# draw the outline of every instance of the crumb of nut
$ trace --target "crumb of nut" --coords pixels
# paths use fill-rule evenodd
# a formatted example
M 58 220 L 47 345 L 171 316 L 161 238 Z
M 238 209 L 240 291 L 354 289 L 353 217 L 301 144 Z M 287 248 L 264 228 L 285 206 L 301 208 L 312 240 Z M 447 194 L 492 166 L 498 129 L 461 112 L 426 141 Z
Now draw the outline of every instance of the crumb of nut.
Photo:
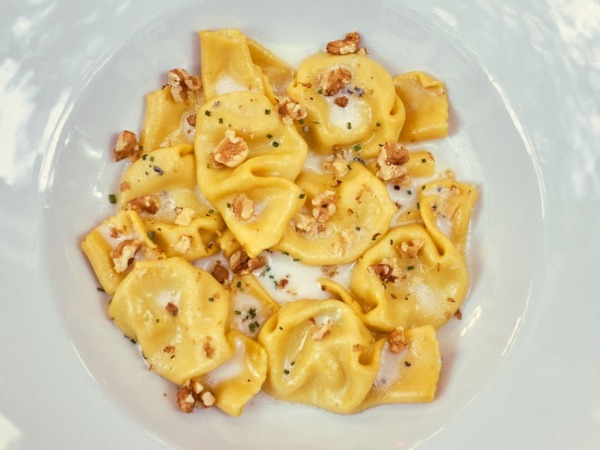
M 176 208 L 177 215 L 175 219 L 175 224 L 178 225 L 185 226 L 189 225 L 192 221 L 195 211 L 191 208 L 185 207 L 183 208 Z
M 128 157 L 131 161 L 135 161 L 140 158 L 141 148 L 136 137 L 135 133 L 125 129 L 124 131 L 120 132 L 117 138 L 113 151 L 114 156 L 116 161 L 119 161 Z
M 348 101 L 348 97 L 344 96 L 340 96 L 335 99 L 334 102 L 336 105 L 342 108 L 344 108 L 348 105 L 349 99 Z
M 163 348 L 163 352 L 169 354 L 173 354 L 175 351 L 175 346 L 171 345 L 168 345 Z
M 188 380 L 182 385 L 181 385 L 176 396 L 177 405 L 182 412 L 187 413 L 193 412 L 194 408 L 199 405 L 207 408 L 213 406 L 216 401 L 214 395 L 199 382 L 195 380 Z
M 214 167 L 218 168 L 225 167 L 233 168 L 238 166 L 244 162 L 247 158 L 249 153 L 249 147 L 243 137 L 236 135 L 235 131 L 231 130 L 227 130 L 225 133 L 225 137 L 219 143 L 210 153 Z
M 395 282 L 401 275 L 400 270 L 394 262 L 386 259 L 385 258 L 382 262 L 369 266 L 369 271 L 380 278 L 384 283 L 389 282 Z
M 120 192 L 123 192 L 128 190 L 131 189 L 131 186 L 129 182 L 127 181 L 123 181 L 120 185 Z
M 315 218 L 310 215 L 303 213 L 298 213 L 294 218 L 294 226 L 296 231 L 303 233 L 312 233 L 315 229 L 317 222 Z
M 210 339 L 203 344 L 203 348 L 205 356 L 209 359 L 213 358 L 215 354 L 215 349 L 213 345 L 211 344 Z
M 212 271 L 212 275 L 220 284 L 224 285 L 228 284 L 229 278 L 229 273 L 226 267 L 224 267 L 218 260 L 215 266 Z
M 179 311 L 179 309 L 177 305 L 171 302 L 168 302 L 165 307 L 165 310 L 174 317 L 175 317 L 178 315 Z
M 342 238 L 347 247 L 350 247 L 355 244 L 358 240 L 358 230 L 354 227 L 350 227 L 343 230 L 342 229 L 341 236 Z
M 283 278 L 278 281 L 278 287 L 282 289 L 284 289 L 289 283 L 289 279 L 285 278 Z
M 352 72 L 346 68 L 338 67 L 337 68 L 330 70 L 325 77 L 320 76 L 319 83 L 319 90 L 326 96 L 334 96 L 352 82 Z
M 391 332 L 388 337 L 389 351 L 393 353 L 399 353 L 403 351 L 407 347 L 408 341 L 404 333 L 404 329 L 401 327 L 395 327 Z
M 313 198 L 311 203 L 313 207 L 312 214 L 317 222 L 323 223 L 330 219 L 336 212 L 337 208 L 336 204 L 337 200 L 335 192 L 328 190 L 318 194 Z
M 155 214 L 159 211 L 160 205 L 159 201 L 155 197 L 151 195 L 146 195 L 144 196 L 136 197 L 128 202 L 129 208 L 139 213 Z
M 331 277 L 335 276 L 338 273 L 339 269 L 337 265 L 324 265 L 320 267 L 322 271 L 326 276 Z
M 346 34 L 344 39 L 332 41 L 328 43 L 326 47 L 326 51 L 331 54 L 340 55 L 350 54 L 355 53 L 359 50 L 360 38 L 359 33 L 355 32 L 351 32 Z
M 344 158 L 342 152 L 336 152 L 333 160 L 327 159 L 323 160 L 321 167 L 324 171 L 335 174 L 337 178 L 338 177 L 343 177 L 349 172 L 349 168 L 348 163 Z
M 399 252 L 402 257 L 407 258 L 413 258 L 417 257 L 419 250 L 423 247 L 424 243 L 423 239 L 416 238 L 414 239 L 402 241 L 398 247 Z
M 127 270 L 127 269 L 132 263 L 135 257 L 136 252 L 140 249 L 142 244 L 138 241 L 132 239 L 128 239 L 121 242 L 110 252 L 110 256 L 113 263 L 114 269 L 117 273 L 121 273 Z
M 200 91 L 201 87 L 201 82 L 199 77 L 190 75 L 185 69 L 179 68 L 169 70 L 168 77 L 168 84 L 171 89 L 171 94 L 174 100 L 179 103 L 187 101 L 193 93 Z
M 192 236 L 186 235 L 182 235 L 179 240 L 175 243 L 174 247 L 174 250 L 181 254 L 184 254 L 188 252 L 191 248 L 192 240 Z
M 455 313 L 454 316 L 455 316 L 457 320 L 462 320 L 462 313 L 459 308 Z
M 234 215 L 238 220 L 243 221 L 248 221 L 253 217 L 255 209 L 255 202 L 242 193 L 237 195 L 232 201 L 231 205 Z
M 266 259 L 262 256 L 258 256 L 254 258 L 250 258 L 246 252 L 242 248 L 232 254 L 229 261 L 230 267 L 233 273 L 240 274 L 247 274 L 259 268 L 264 266 L 266 263 Z
M 381 148 L 377 160 L 377 177 L 385 181 L 397 181 L 401 180 L 406 176 L 407 169 L 405 164 L 408 162 L 409 158 L 408 150 L 398 143 L 386 143 Z
M 212 406 L 216 403 L 216 399 L 213 394 L 209 391 L 205 390 L 200 395 L 200 401 L 202 405 L 203 406 L 207 408 Z
M 277 105 L 278 111 L 282 118 L 285 124 L 290 125 L 295 120 L 299 121 L 307 117 L 307 111 L 305 107 L 294 101 L 290 98 L 286 96 L 279 99 Z
M 320 341 L 324 339 L 331 333 L 332 325 L 330 322 L 328 322 L 321 325 L 311 334 L 311 338 L 316 341 Z

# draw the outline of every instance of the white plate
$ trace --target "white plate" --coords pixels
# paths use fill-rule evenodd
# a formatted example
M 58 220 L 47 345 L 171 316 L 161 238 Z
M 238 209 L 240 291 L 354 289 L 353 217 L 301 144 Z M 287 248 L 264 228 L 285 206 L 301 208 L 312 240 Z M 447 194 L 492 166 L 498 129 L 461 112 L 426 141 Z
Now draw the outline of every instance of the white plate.
M 470 0 L 457 6 L 439 0 L 411 1 L 317 2 L 229 1 L 148 1 L 136 4 L 69 0 L 11 5 L 0 18 L 0 28 L 7 36 L 0 43 L 0 241 L 3 320 L 0 332 L 4 358 L 0 370 L 0 448 L 427 448 L 594 448 L 600 439 L 600 360 L 596 349 L 600 303 L 591 281 L 598 270 L 591 263 L 600 250 L 600 100 L 600 5 L 590 1 L 546 1 L 524 6 L 517 0 L 499 3 Z M 116 131 L 141 127 L 144 94 L 160 86 L 168 69 L 179 66 L 198 70 L 197 29 L 236 26 L 294 62 L 348 31 L 360 30 L 372 55 L 393 72 L 422 69 L 446 81 L 452 106 L 451 137 L 427 145 L 442 161 L 457 168 L 461 178 L 477 183 L 482 192 L 469 253 L 472 287 L 460 321 L 454 321 L 440 333 L 444 364 L 438 399 L 431 404 L 383 406 L 354 416 L 338 416 L 311 408 L 278 402 L 262 395 L 248 405 L 242 417 L 233 419 L 213 410 L 183 415 L 173 405 L 173 388 L 146 369 L 134 346 L 126 341 L 106 316 L 106 298 L 96 291 L 96 283 L 77 245 L 83 235 L 113 210 L 106 197 L 116 189 L 121 168 L 110 161 L 109 148 Z

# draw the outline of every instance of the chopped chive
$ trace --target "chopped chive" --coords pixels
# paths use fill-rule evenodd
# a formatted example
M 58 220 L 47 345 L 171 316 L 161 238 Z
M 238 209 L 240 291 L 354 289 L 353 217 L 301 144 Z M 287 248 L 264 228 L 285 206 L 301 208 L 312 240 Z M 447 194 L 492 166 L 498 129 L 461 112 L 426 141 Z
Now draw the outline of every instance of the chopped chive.
M 275 141 L 273 141 L 272 144 L 273 147 L 278 147 L 280 145 L 279 142 Z
M 204 114 L 209 117 L 211 116 L 211 112 L 210 110 L 206 110 Z
M 299 196 L 300 199 L 304 199 L 305 198 L 305 194 L 303 193 L 302 192 Z
M 117 199 L 115 194 L 109 194 L 108 197 L 108 199 L 111 204 L 115 204 L 117 203 Z
M 347 129 L 352 129 L 352 124 L 351 122 L 347 122 Z
M 218 119 L 219 123 L 219 124 L 223 124 L 224 122 L 222 117 Z
M 270 109 L 265 109 L 264 111 L 266 115 L 270 115 L 271 111 Z

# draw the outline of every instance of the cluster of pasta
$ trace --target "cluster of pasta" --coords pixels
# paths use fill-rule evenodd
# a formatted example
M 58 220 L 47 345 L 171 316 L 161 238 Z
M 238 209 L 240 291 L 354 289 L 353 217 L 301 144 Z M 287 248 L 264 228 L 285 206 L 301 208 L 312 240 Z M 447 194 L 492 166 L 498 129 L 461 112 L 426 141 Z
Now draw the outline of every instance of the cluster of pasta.
M 119 211 L 91 231 L 81 244 L 104 291 L 111 296 L 108 315 L 127 337 L 138 343 L 150 369 L 177 385 L 177 404 L 182 411 L 215 405 L 229 415 L 237 416 L 261 389 L 279 399 L 317 406 L 338 413 L 354 413 L 379 404 L 432 401 L 442 365 L 435 331 L 459 313 L 469 286 L 464 250 L 477 193 L 475 186 L 457 181 L 450 170 L 438 174 L 431 152 L 409 148 L 416 142 L 447 135 L 448 101 L 443 83 L 419 71 L 393 77 L 360 46 L 360 35 L 352 32 L 302 62 L 296 70 L 238 30 L 200 31 L 201 55 L 200 77 L 179 68 L 170 71 L 165 86 L 147 96 L 145 120 L 140 138 L 131 131 L 120 132 L 114 148 L 116 160 L 130 159 L 114 199 Z M 304 298 L 290 288 L 294 273 L 278 279 L 268 275 L 274 255 L 287 256 L 300 273 L 303 267 L 319 268 L 315 282 L 326 297 Z M 265 286 L 266 281 L 292 295 L 287 301 L 276 301 Z M 402 205 L 392 197 L 400 191 L 408 198 Z M 350 274 L 346 283 L 339 280 L 340 267 Z

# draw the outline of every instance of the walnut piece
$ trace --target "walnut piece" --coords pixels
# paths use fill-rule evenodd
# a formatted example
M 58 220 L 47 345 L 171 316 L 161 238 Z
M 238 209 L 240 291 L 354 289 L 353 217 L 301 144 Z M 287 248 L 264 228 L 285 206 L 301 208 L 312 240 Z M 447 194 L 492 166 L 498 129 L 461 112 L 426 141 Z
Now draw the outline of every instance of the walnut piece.
M 132 263 L 138 250 L 142 247 L 142 243 L 136 240 L 128 239 L 119 243 L 110 253 L 114 268 L 117 273 L 121 273 L 127 270 Z
M 240 249 L 233 253 L 230 258 L 229 262 L 230 266 L 232 272 L 236 274 L 248 274 L 257 269 L 264 266 L 266 263 L 266 259 L 262 256 L 258 256 L 254 258 L 250 258 L 244 250 Z
M 349 99 L 348 101 L 348 97 L 344 96 L 340 96 L 335 99 L 334 102 L 336 105 L 342 108 L 344 108 L 348 105 Z
M 175 219 L 175 224 L 177 225 L 186 226 L 191 224 L 195 211 L 191 208 L 186 207 L 182 208 L 177 207 L 175 211 L 177 215 Z
M 369 271 L 380 278 L 384 283 L 391 282 L 395 282 L 401 275 L 400 271 L 396 264 L 392 261 L 385 259 L 379 263 L 370 266 Z
M 399 252 L 402 257 L 407 258 L 413 258 L 417 257 L 419 251 L 424 244 L 424 240 L 416 238 L 406 241 L 402 241 L 398 247 Z
M 184 254 L 188 252 L 191 248 L 192 240 L 192 236 L 186 235 L 184 235 L 180 237 L 180 238 L 174 245 L 174 250 L 181 254 Z
M 154 196 L 150 195 L 143 196 L 137 197 L 129 201 L 128 204 L 129 208 L 139 213 L 155 214 L 159 211 L 160 207 L 160 203 Z
M 401 327 L 395 327 L 391 332 L 388 337 L 389 351 L 392 353 L 399 353 L 403 351 L 408 345 L 408 341 L 404 333 L 404 329 Z
M 233 199 L 231 204 L 234 215 L 238 220 L 243 221 L 248 221 L 253 217 L 255 209 L 255 202 L 242 193 L 243 194 L 239 194 Z
M 222 265 L 218 260 L 217 262 L 211 273 L 214 278 L 221 284 L 226 286 L 229 282 L 229 273 L 226 267 Z
M 243 137 L 236 135 L 235 131 L 231 130 L 226 130 L 224 139 L 214 148 L 210 154 L 214 167 L 221 168 L 225 166 L 231 168 L 237 167 L 247 159 L 249 152 L 249 147 Z
M 286 125 L 291 125 L 295 119 L 298 121 L 307 117 L 307 111 L 305 107 L 299 104 L 294 101 L 289 97 L 285 96 L 278 100 L 277 108 L 279 113 L 282 117 L 283 121 Z
M 325 77 L 319 76 L 319 90 L 326 96 L 334 96 L 352 82 L 352 72 L 346 68 L 338 67 L 337 68 L 330 70 Z
M 317 225 L 317 222 L 315 218 L 305 213 L 298 213 L 294 218 L 294 224 L 295 230 L 301 233 L 312 233 Z
M 176 317 L 177 316 L 179 312 L 179 308 L 178 307 L 175 303 L 169 302 L 168 302 L 165 307 L 165 310 L 169 313 L 174 317 Z
M 331 332 L 332 324 L 329 322 L 327 322 L 322 324 L 311 334 L 311 338 L 316 341 L 320 341 L 326 338 Z
M 135 133 L 128 130 L 124 130 L 118 134 L 113 150 L 113 153 L 116 161 L 119 161 L 128 157 L 133 162 L 137 160 L 141 155 L 141 148 L 136 137 Z
M 340 178 L 346 175 L 349 171 L 349 167 L 348 163 L 344 158 L 342 152 L 336 152 L 333 160 L 328 159 L 324 159 L 321 165 L 322 169 L 326 172 L 333 173 L 336 177 Z
M 179 389 L 176 398 L 177 404 L 180 410 L 185 413 L 189 413 L 193 412 L 194 408 L 199 405 L 207 408 L 213 406 L 216 400 L 213 394 L 207 389 L 197 380 L 187 380 Z
M 317 195 L 312 199 L 312 203 L 313 207 L 312 214 L 316 221 L 320 223 L 324 223 L 332 217 L 336 213 L 337 209 L 336 204 L 337 200 L 335 192 L 327 190 Z
M 400 181 L 405 177 L 407 169 L 405 164 L 409 161 L 409 154 L 407 149 L 398 143 L 390 143 L 388 142 L 381 147 L 377 160 L 377 171 L 376 176 L 384 181 Z
M 179 103 L 185 102 L 201 89 L 201 82 L 199 77 L 190 75 L 184 68 L 177 68 L 169 71 L 168 76 L 168 84 L 171 89 L 171 94 L 174 100 Z
M 320 267 L 322 271 L 326 276 L 331 277 L 335 276 L 338 273 L 339 269 L 337 265 L 324 265 Z
M 340 55 L 350 54 L 355 53 L 359 50 L 360 38 L 359 33 L 355 32 L 351 32 L 346 34 L 344 39 L 329 42 L 326 47 L 326 51 L 331 54 Z

